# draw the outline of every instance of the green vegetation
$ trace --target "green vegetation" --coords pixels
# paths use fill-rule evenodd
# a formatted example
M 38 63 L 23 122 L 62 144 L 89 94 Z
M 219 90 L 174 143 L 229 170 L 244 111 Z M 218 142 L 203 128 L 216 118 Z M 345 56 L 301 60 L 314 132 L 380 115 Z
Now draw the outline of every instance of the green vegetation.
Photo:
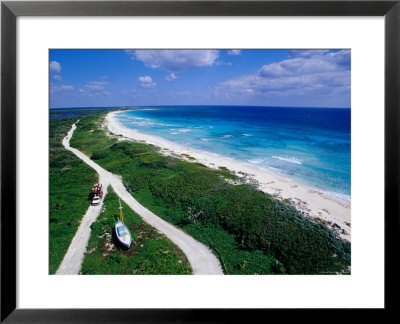
M 70 152 L 65 149 L 62 144 L 62 140 L 70 129 L 72 124 L 77 120 L 71 118 L 50 120 L 49 151 L 49 233 L 50 240 L 49 249 L 49 274 L 55 273 L 61 262 L 79 225 L 80 221 L 88 208 L 90 203 L 87 198 L 92 186 L 98 179 L 96 172 Z
M 91 115 L 82 119 L 77 125 L 79 128 L 79 135 L 77 130 L 75 131 L 73 136 L 70 141 L 70 145 L 73 147 L 79 147 L 80 150 L 91 157 L 93 153 L 95 160 L 97 157 L 101 158 L 105 152 L 105 148 L 114 143 L 117 142 L 117 136 L 112 136 L 108 133 L 107 135 L 103 130 L 100 129 L 99 117 L 103 115 L 100 113 L 95 113 Z
M 104 168 L 122 176 L 125 186 L 138 201 L 161 217 L 184 230 L 197 239 L 210 247 L 218 257 L 226 274 L 309 274 L 347 272 L 347 267 L 350 263 L 350 243 L 338 239 L 323 223 L 314 223 L 300 215 L 293 207 L 279 201 L 247 184 L 232 185 L 226 179 L 237 180 L 235 176 L 226 169 L 212 170 L 203 165 L 160 154 L 155 146 L 129 141 L 116 141 L 117 137 L 107 136 L 99 127 L 103 118 L 97 116 L 92 116 L 81 120 L 71 142 L 73 146 L 85 152 Z
M 193 161 L 197 160 L 193 157 L 187 154 L 182 154 L 180 155 L 192 161 Z
M 82 274 L 133 274 L 190 274 L 192 270 L 184 254 L 171 242 L 153 228 L 142 221 L 139 216 L 133 213 L 129 207 L 124 208 L 125 221 L 129 228 L 137 245 L 133 245 L 127 252 L 116 246 L 112 248 L 111 234 L 118 212 L 118 200 L 115 194 L 110 189 L 105 201 L 105 208 L 96 222 L 92 225 L 93 231 L 89 242 L 88 251 L 81 270 Z M 98 182 L 97 173 L 73 154 L 65 149 L 62 144 L 62 140 L 70 129 L 76 118 L 50 119 L 50 160 L 50 253 L 49 274 L 55 273 L 63 258 L 90 203 L 88 196 L 94 183 Z M 116 140 L 101 137 L 103 145 Z M 97 118 L 98 114 L 96 113 L 88 118 Z M 89 148 L 99 147 L 92 144 Z M 96 153 L 92 153 L 93 157 L 96 160 Z M 92 150 L 85 153 L 91 154 Z
M 148 224 L 144 223 L 141 218 L 122 202 L 125 223 L 128 227 L 132 235 L 133 241 L 130 249 L 125 249 L 118 245 L 113 231 L 114 226 L 119 217 L 119 200 L 117 196 L 109 186 L 107 196 L 105 197 L 103 209 L 97 220 L 92 225 L 92 231 L 87 250 L 81 270 L 81 274 L 191 274 L 192 270 L 183 252 L 178 249 L 174 244 Z

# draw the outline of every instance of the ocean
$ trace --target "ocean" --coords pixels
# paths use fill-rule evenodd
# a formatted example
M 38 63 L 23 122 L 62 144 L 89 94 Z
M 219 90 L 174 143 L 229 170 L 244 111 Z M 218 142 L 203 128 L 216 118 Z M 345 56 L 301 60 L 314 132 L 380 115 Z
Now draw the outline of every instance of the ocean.
M 224 106 L 164 106 L 143 108 L 142 110 L 128 111 L 117 115 L 118 121 L 126 127 L 137 131 L 166 139 L 184 146 L 214 153 L 251 163 L 278 175 L 291 178 L 297 181 L 349 201 L 351 194 L 351 109 L 266 107 Z

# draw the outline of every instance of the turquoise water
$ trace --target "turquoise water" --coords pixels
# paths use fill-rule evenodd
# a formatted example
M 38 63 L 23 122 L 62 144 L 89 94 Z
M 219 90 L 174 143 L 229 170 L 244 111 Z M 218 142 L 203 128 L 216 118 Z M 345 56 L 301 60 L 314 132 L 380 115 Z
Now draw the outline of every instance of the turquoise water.
M 307 184 L 350 201 L 351 187 L 351 109 L 259 107 L 216 106 L 176 106 L 174 107 L 153 107 L 119 114 L 117 118 L 124 126 L 144 133 L 160 137 L 180 144 L 184 146 L 211 152 L 251 163 L 280 175 L 293 178 L 301 183 Z

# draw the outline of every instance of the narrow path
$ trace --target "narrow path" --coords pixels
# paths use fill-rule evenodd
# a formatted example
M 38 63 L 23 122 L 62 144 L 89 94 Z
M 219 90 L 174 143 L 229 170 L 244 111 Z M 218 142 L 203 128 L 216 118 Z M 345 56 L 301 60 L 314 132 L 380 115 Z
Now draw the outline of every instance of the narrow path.
M 66 149 L 72 152 L 78 157 L 98 172 L 103 188 L 105 188 L 110 184 L 113 188 L 116 194 L 134 211 L 141 216 L 144 221 L 158 230 L 166 236 L 184 252 L 188 259 L 195 275 L 202 274 L 223 274 L 220 263 L 213 253 L 207 247 L 190 236 L 159 217 L 143 206 L 133 198 L 123 185 L 121 177 L 113 174 L 105 170 L 83 153 L 76 149 L 71 147 L 69 142 L 77 125 L 74 124 L 68 134 L 63 140 L 63 144 Z M 76 238 L 76 243 L 72 249 L 76 249 L 80 253 L 82 246 L 78 247 L 77 244 L 84 244 L 83 253 L 86 249 L 88 237 L 85 244 L 84 237 L 90 235 L 90 226 L 83 226 L 84 219 L 71 244 L 70 249 Z M 83 233 L 79 235 L 81 227 Z M 100 211 L 101 207 L 97 209 Z M 90 221 L 88 216 L 88 222 Z
M 90 228 L 91 224 L 95 221 L 100 213 L 103 204 L 103 200 L 107 192 L 106 186 L 105 186 L 102 200 L 100 205 L 96 206 L 89 206 L 88 210 L 84 216 L 78 229 L 56 273 L 56 275 L 74 275 L 79 273 L 90 236 L 91 229 Z M 100 183 L 104 183 L 100 178 Z
M 109 184 L 106 179 L 99 173 L 99 183 L 103 183 L 103 197 L 100 204 L 96 206 L 90 206 L 82 219 L 77 231 L 71 242 L 71 243 L 55 275 L 74 275 L 79 274 L 90 236 L 91 231 L 90 227 L 99 215 L 103 205 L 103 201 L 107 193 L 107 188 Z M 69 141 L 72 136 L 74 128 L 72 128 L 63 140 L 63 144 L 68 150 L 67 144 L 69 147 Z

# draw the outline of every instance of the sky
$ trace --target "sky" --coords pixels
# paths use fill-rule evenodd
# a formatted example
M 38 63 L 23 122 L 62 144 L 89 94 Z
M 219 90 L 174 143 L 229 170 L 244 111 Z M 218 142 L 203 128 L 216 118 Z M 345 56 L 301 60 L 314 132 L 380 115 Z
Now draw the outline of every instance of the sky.
M 85 107 L 116 107 L 176 105 L 229 105 L 350 108 L 351 98 L 351 50 L 226 50 L 96 50 L 55 50 L 50 50 L 49 59 L 50 108 Z

